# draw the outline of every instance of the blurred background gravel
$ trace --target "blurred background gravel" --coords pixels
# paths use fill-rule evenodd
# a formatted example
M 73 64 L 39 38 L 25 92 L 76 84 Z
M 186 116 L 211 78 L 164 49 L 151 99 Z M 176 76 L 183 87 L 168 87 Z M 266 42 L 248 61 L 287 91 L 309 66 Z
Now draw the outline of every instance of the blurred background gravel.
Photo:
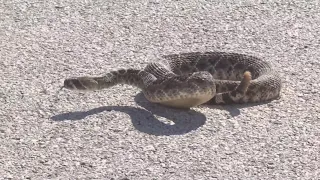
M 46 1 L 0 0 L 0 7 L 0 141 L 0 179 L 185 179 L 319 179 L 320 175 L 320 99 L 319 95 L 320 83 L 320 47 L 320 8 L 319 1 L 296 0 L 291 2 L 267 0 L 228 1 L 182 0 L 162 1 L 158 0 L 118 1 L 90 0 Z M 219 106 L 205 106 L 194 108 L 189 111 L 175 110 L 148 103 L 136 88 L 125 85 L 120 85 L 100 92 L 80 93 L 63 90 L 58 92 L 64 78 L 87 75 L 102 75 L 111 68 L 128 67 L 141 67 L 165 54 L 196 51 L 217 51 L 215 50 L 242 53 L 258 56 L 272 63 L 273 67 L 280 72 L 283 82 L 283 88 L 280 100 L 262 104 Z

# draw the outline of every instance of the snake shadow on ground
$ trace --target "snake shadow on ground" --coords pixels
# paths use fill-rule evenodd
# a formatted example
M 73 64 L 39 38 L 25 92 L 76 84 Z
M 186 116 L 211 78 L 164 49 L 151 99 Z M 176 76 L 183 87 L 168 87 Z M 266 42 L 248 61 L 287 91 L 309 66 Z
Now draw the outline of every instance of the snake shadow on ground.
M 78 111 L 65 113 L 56 115 L 50 118 L 55 121 L 76 120 L 82 120 L 88 116 L 106 111 L 113 111 L 111 110 L 122 112 L 127 114 L 130 116 L 133 126 L 138 130 L 145 133 L 158 136 L 165 135 L 178 135 L 185 134 L 192 131 L 197 129 L 205 124 L 206 120 L 206 116 L 200 112 L 190 109 L 178 109 L 170 108 L 160 105 L 149 102 L 144 96 L 141 92 L 136 95 L 134 100 L 137 104 L 143 108 L 127 106 L 104 106 L 96 108 L 86 111 Z M 240 114 L 240 109 L 254 106 L 267 103 L 268 102 L 262 103 L 237 104 L 229 105 L 225 105 L 223 106 L 206 104 L 202 105 L 211 108 L 220 109 L 225 110 L 229 112 L 232 117 L 236 116 Z M 166 123 L 159 120 L 161 117 L 165 118 L 173 122 L 173 124 Z
M 131 119 L 133 125 L 136 129 L 140 131 L 148 134 L 160 136 L 167 135 L 182 135 L 197 129 L 206 123 L 206 116 L 201 113 L 191 109 L 186 110 L 182 109 L 175 109 L 166 107 L 148 102 L 141 93 L 136 96 L 135 100 L 137 104 L 143 107 L 143 108 L 127 106 L 104 106 L 96 108 L 86 111 L 78 111 L 59 114 L 51 117 L 52 121 L 78 120 L 82 120 L 88 116 L 106 111 L 116 111 L 123 112 L 129 115 Z M 164 118 L 171 121 L 172 123 L 163 122 L 159 119 Z

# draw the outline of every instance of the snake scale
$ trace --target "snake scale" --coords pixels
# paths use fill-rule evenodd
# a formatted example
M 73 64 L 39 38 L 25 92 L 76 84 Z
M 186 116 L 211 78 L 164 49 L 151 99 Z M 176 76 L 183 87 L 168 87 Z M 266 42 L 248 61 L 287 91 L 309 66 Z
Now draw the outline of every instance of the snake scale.
M 108 72 L 104 76 L 90 77 L 87 76 L 65 79 L 63 87 L 70 90 L 99 90 L 121 84 L 127 84 L 135 86 L 141 89 L 145 97 L 151 102 L 177 108 L 190 108 L 204 103 L 217 104 L 243 103 L 262 102 L 278 98 L 281 90 L 281 80 L 279 74 L 271 68 L 269 63 L 253 56 L 238 53 L 220 52 L 192 52 L 190 53 L 185 53 L 166 55 L 162 57 L 159 61 L 150 63 L 143 69 L 127 68 Z

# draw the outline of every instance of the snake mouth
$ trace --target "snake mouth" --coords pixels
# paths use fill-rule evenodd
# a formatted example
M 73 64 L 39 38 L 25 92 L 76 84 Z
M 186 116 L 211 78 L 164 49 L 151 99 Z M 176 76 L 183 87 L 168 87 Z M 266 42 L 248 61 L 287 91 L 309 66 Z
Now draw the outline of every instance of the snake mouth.
M 92 77 L 79 77 L 77 78 L 71 78 L 65 79 L 63 87 L 70 90 L 86 91 L 90 91 L 100 89 L 100 85 L 96 78 Z
M 76 78 L 69 78 L 71 79 L 66 79 L 64 82 L 63 88 L 71 90 L 76 90 L 83 91 L 88 90 L 88 88 L 86 84 L 88 84 L 84 79 Z
M 64 82 L 62 88 L 68 89 L 71 90 L 77 90 L 82 87 L 80 82 L 76 79 L 68 79 L 64 80 Z

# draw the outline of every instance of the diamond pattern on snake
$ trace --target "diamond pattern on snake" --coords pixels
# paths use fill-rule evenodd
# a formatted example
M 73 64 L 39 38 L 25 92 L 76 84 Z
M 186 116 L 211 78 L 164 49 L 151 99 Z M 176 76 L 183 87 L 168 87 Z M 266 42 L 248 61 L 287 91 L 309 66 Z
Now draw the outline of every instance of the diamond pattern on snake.
M 211 104 L 223 104 L 260 102 L 272 100 L 278 98 L 281 90 L 281 80 L 278 73 L 273 69 L 269 63 L 253 56 L 236 53 L 220 52 L 192 52 L 190 53 L 173 54 L 163 56 L 159 61 L 148 63 L 144 69 L 127 68 L 108 72 L 103 76 L 99 76 L 93 77 L 87 76 L 65 79 L 63 87 L 70 90 L 82 90 L 89 91 L 100 90 L 114 86 L 118 84 L 127 84 L 135 86 L 141 89 L 147 100 L 154 103 L 158 103 L 166 106 L 178 108 L 190 108 L 204 103 Z

